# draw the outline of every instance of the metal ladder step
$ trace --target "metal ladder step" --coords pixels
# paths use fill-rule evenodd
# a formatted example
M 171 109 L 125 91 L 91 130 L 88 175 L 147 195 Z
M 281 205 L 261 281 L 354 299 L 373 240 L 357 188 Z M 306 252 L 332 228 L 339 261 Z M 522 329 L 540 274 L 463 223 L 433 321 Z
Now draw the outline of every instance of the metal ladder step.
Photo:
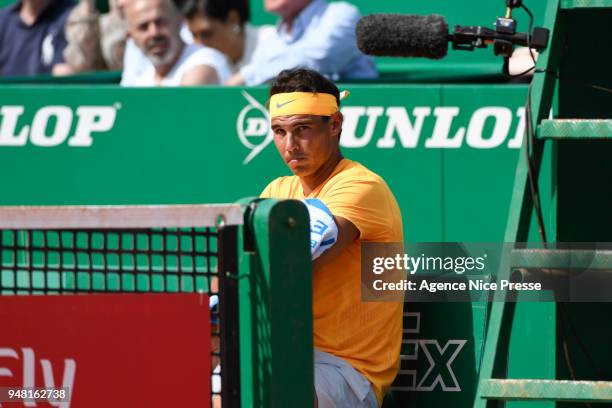
M 511 266 L 525 268 L 569 268 L 592 269 L 612 269 L 612 250 L 605 249 L 514 249 L 511 255 Z
M 557 119 L 553 120 L 542 120 L 538 130 L 538 137 L 541 139 L 601 139 L 612 138 L 612 119 Z
M 602 381 L 577 381 L 555 380 L 517 379 L 490 379 L 481 381 L 481 397 L 485 399 L 511 400 L 524 401 L 532 400 L 547 401 L 586 402 L 612 402 L 612 382 Z
M 590 8 L 612 8 L 612 0 L 561 0 L 561 8 L 564 9 Z

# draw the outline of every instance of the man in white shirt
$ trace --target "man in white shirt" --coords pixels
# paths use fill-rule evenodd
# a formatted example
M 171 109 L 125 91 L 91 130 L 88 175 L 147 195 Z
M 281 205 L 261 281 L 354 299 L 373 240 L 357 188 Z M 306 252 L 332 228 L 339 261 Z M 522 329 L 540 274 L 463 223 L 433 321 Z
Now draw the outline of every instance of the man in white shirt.
M 125 7 L 125 14 L 128 26 L 128 33 L 140 50 L 144 53 L 152 64 L 130 83 L 121 83 L 125 86 L 190 86 L 204 84 L 219 84 L 226 80 L 230 73 L 226 59 L 221 53 L 213 49 L 192 44 L 185 44 L 180 35 L 182 18 L 171 0 L 130 0 Z
M 326 2 L 328 0 L 264 0 L 265 10 L 281 17 L 274 32 L 266 40 L 264 45 L 256 50 L 250 62 L 244 66 L 227 81 L 225 85 L 258 85 L 269 81 L 278 75 L 282 70 L 300 67 L 314 70 L 334 81 L 349 79 L 372 79 L 378 76 L 374 60 L 360 52 L 356 45 L 355 28 L 360 16 L 358 9 L 353 5 L 343 1 Z

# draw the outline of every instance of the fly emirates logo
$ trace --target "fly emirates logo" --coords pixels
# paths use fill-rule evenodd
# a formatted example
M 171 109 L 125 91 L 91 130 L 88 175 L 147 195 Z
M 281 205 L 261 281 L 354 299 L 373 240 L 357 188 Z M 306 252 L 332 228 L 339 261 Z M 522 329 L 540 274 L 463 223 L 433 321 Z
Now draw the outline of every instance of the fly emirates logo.
M 24 146 L 28 144 L 43 147 L 55 147 L 65 143 L 72 147 L 90 147 L 93 143 L 92 135 L 96 132 L 100 133 L 112 131 L 120 104 L 116 104 L 112 106 L 81 106 L 74 109 L 68 106 L 56 105 L 42 107 L 35 112 L 30 124 L 22 124 L 27 107 L 6 105 L 0 107 L 0 147 L 13 146 Z
M 42 387 L 46 389 L 55 389 L 64 388 L 68 390 L 68 397 L 62 401 L 45 403 L 32 401 L 24 402 L 22 406 L 27 407 L 49 406 L 60 408 L 70 408 L 70 401 L 75 382 L 76 362 L 74 358 L 64 358 L 62 368 L 62 361 L 52 361 L 47 358 L 37 358 L 34 348 L 22 347 L 18 349 L 0 347 L 0 386 L 18 389 L 29 389 L 35 387 Z M 36 374 L 38 366 L 42 371 L 42 383 L 36 379 L 40 380 L 40 376 Z M 16 406 L 10 403 L 4 406 Z
M 514 111 L 507 107 L 499 106 L 485 106 L 472 111 L 469 120 L 465 120 L 461 106 L 443 106 L 439 107 L 419 106 L 412 107 L 398 106 L 346 106 L 341 108 L 344 118 L 343 130 L 340 142 L 341 146 L 347 148 L 363 148 L 367 146 L 375 146 L 380 149 L 390 149 L 397 148 L 412 149 L 422 146 L 426 148 L 459 148 L 466 146 L 476 149 L 487 149 L 502 148 L 517 149 L 521 147 L 525 125 L 525 109 L 521 106 Z M 238 114 L 236 126 L 239 141 L 250 151 L 242 163 L 246 165 L 274 140 L 269 125 L 269 116 L 266 108 L 244 90 L 242 95 L 248 103 Z

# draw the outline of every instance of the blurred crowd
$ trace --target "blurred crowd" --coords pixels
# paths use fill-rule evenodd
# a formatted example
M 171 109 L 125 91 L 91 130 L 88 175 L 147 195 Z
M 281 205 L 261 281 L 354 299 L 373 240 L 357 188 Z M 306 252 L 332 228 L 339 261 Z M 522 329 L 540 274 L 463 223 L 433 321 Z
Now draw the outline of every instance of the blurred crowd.
M 121 86 L 189 86 L 205 84 L 254 85 L 266 83 L 284 69 L 299 67 L 312 68 L 333 80 L 377 78 L 377 72 L 373 60 L 359 51 L 355 43 L 355 26 L 360 16 L 356 7 L 344 2 L 329 3 L 325 0 L 261 0 L 266 11 L 279 17 L 276 26 L 255 26 L 250 23 L 249 0 L 109 0 L 108 12 L 100 14 L 95 0 L 22 0 L 0 10 L 0 76 L 26 76 L 43 74 L 72 75 L 95 71 L 121 71 Z

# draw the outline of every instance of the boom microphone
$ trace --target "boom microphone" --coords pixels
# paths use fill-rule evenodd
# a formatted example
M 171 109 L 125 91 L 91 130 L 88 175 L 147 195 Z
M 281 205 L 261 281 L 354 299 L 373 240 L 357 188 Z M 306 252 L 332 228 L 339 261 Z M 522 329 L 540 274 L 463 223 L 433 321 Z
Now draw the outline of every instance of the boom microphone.
M 515 45 L 526 46 L 541 52 L 547 47 L 549 30 L 541 27 L 535 27 L 531 33 L 516 33 L 516 21 L 508 17 L 497 17 L 495 24 L 495 29 L 479 26 L 469 26 L 455 25 L 452 33 L 448 33 L 448 24 L 441 15 L 426 15 L 374 14 L 361 18 L 357 24 L 356 31 L 357 45 L 360 50 L 366 54 L 377 56 L 410 57 L 423 57 L 433 59 L 440 59 L 447 55 L 448 45 L 450 41 L 454 50 L 472 51 L 476 48 L 486 48 L 489 44 L 493 45 L 494 55 L 504 56 L 504 70 L 507 71 L 508 58 L 512 55 Z M 507 0 L 514 3 L 521 0 Z
M 449 36 L 447 23 L 441 15 L 427 15 L 373 14 L 360 19 L 356 27 L 357 47 L 366 54 L 377 56 L 418 57 L 423 57 L 433 59 L 441 59 L 447 55 Z

